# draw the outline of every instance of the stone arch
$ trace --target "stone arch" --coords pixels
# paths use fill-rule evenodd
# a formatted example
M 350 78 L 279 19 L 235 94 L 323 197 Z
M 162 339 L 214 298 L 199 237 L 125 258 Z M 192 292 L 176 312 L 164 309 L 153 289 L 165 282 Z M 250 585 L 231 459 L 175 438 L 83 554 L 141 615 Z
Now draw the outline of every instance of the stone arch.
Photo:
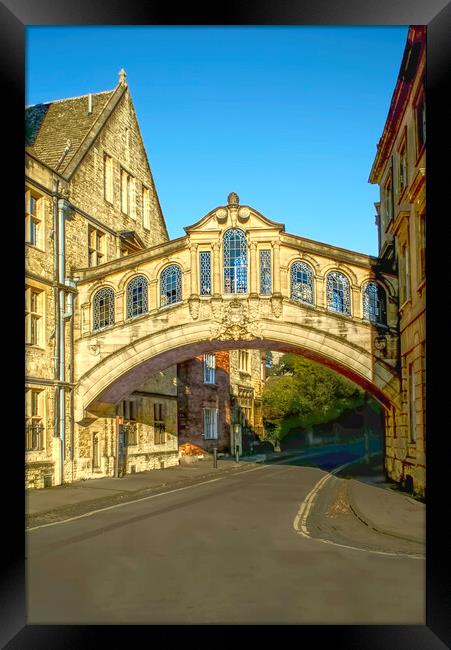
M 302 261 L 307 263 L 313 268 L 315 277 L 320 277 L 321 273 L 321 266 L 317 260 L 312 256 L 300 250 L 293 252 L 293 254 L 288 257 L 285 265 L 287 268 L 289 270 L 292 263 L 296 261 Z
M 142 276 L 146 278 L 149 285 L 151 281 L 151 278 L 148 270 L 143 270 L 136 267 L 134 269 L 130 270 L 122 276 L 118 283 L 118 292 L 125 291 L 128 284 L 135 276 Z
M 160 276 L 165 267 L 174 264 L 178 265 L 181 269 L 183 275 L 185 275 L 190 269 L 185 262 L 180 256 L 176 255 L 172 257 L 165 257 L 157 262 L 152 264 L 151 271 L 148 272 L 149 282 L 154 281 L 159 281 Z
M 113 406 L 143 382 L 148 375 L 203 353 L 217 350 L 266 347 L 277 350 L 297 352 L 336 370 L 370 392 L 386 407 L 399 404 L 400 394 L 399 380 L 395 369 L 381 359 L 376 359 L 370 350 L 358 346 L 339 336 L 316 330 L 301 323 L 266 320 L 262 322 L 261 337 L 248 340 L 224 340 L 212 339 L 210 321 L 177 324 L 176 315 L 172 325 L 156 333 L 150 333 L 124 347 L 109 354 L 80 377 L 76 390 L 76 421 L 83 420 L 85 410 L 92 410 L 92 405 L 105 403 Z
M 90 286 L 87 298 L 92 307 L 93 298 L 97 291 L 105 287 L 111 288 L 114 292 L 115 298 L 118 291 L 117 285 L 113 281 L 109 280 L 104 280 L 100 279 Z
M 347 277 L 350 283 L 350 288 L 358 288 L 359 284 L 356 273 L 345 264 L 336 262 L 327 264 L 321 267 L 321 276 L 325 281 L 328 274 L 333 271 L 336 271 L 341 273 Z
M 367 273 L 361 280 L 359 284 L 359 287 L 362 291 L 364 287 L 368 282 L 375 282 L 381 285 L 384 289 L 388 298 L 392 298 L 396 297 L 396 291 L 392 283 L 389 279 L 385 277 L 381 277 L 376 274 Z

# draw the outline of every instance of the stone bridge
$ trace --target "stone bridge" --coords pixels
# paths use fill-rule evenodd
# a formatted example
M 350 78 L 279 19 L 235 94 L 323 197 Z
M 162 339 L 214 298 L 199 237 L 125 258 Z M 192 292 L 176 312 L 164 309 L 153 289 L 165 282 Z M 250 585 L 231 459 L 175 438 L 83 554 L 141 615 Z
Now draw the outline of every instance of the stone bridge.
M 295 352 L 331 367 L 369 391 L 390 411 L 400 406 L 399 346 L 397 296 L 397 277 L 393 270 L 382 268 L 379 259 L 286 233 L 283 224 L 271 221 L 251 207 L 239 204 L 238 196 L 233 192 L 228 198 L 228 204 L 214 209 L 192 226 L 185 228 L 185 236 L 95 267 L 74 270 L 78 292 L 75 308 L 75 421 L 83 425 L 100 416 L 114 416 L 116 404 L 138 387 L 150 374 L 208 351 L 244 348 L 256 348 Z

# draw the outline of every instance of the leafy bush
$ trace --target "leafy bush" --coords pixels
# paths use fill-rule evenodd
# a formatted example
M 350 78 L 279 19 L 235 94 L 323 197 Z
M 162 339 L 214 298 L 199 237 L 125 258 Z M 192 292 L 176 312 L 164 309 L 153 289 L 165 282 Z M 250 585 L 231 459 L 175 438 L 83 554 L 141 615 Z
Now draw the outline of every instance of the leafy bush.
M 365 401 L 365 393 L 357 385 L 333 371 L 317 363 L 293 354 L 286 354 L 281 357 L 280 361 L 272 366 L 271 373 L 266 382 L 262 396 L 263 414 L 267 438 L 280 441 L 292 427 L 307 428 L 336 420 L 343 412 L 361 406 Z

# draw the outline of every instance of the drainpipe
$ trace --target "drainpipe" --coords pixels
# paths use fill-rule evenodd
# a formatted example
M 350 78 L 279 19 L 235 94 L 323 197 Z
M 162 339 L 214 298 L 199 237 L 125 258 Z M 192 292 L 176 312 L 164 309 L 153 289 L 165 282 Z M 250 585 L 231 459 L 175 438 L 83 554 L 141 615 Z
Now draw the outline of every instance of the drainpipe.
M 59 299 L 57 284 L 59 275 L 59 259 L 58 255 L 59 241 L 58 212 L 58 203 L 59 181 L 56 177 L 53 181 L 53 244 L 54 294 L 55 316 L 55 325 L 54 356 L 54 378 L 57 382 L 59 375 L 60 343 L 60 322 Z M 54 391 L 54 424 L 53 439 L 55 445 L 59 435 L 59 404 L 60 386 L 57 384 Z
M 74 320 L 73 316 L 74 310 L 74 293 L 69 292 L 67 296 L 67 310 L 65 313 L 65 318 L 70 320 L 69 345 L 69 380 L 71 385 L 70 392 L 70 414 L 69 418 L 70 426 L 70 437 L 69 441 L 70 447 L 70 459 L 73 463 L 74 457 L 74 396 L 73 392 L 74 374 L 74 348 L 73 344 L 74 330 Z M 66 285 L 75 288 L 77 283 L 71 279 L 66 279 Z
M 64 384 L 66 379 L 65 374 L 65 303 L 66 291 L 60 287 L 65 284 L 65 214 L 69 207 L 69 203 L 63 199 L 58 199 L 58 261 L 57 265 L 58 271 L 58 298 L 59 314 L 57 331 L 58 330 L 58 341 L 59 345 L 58 364 L 59 398 L 59 410 L 58 414 L 59 424 L 59 433 L 61 449 L 60 458 L 60 484 L 64 483 L 65 438 L 65 420 L 66 416 L 65 399 L 65 391 Z

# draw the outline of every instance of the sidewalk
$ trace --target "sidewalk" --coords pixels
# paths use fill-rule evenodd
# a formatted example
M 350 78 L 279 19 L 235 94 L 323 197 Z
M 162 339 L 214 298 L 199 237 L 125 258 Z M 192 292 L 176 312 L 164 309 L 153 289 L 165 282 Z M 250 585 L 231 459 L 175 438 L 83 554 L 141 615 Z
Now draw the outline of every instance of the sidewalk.
M 26 491 L 26 527 L 28 528 L 65 519 L 100 508 L 136 499 L 154 493 L 162 492 L 194 484 L 228 474 L 248 470 L 253 466 L 259 466 L 250 460 L 237 464 L 231 459 L 218 459 L 218 468 L 213 468 L 213 459 L 207 456 L 204 460 L 159 470 L 128 474 L 121 478 L 103 478 L 78 481 L 62 486 Z
M 426 505 L 403 494 L 394 492 L 383 487 L 378 487 L 352 478 L 349 482 L 348 498 L 351 508 L 355 515 L 370 527 L 382 533 L 421 544 L 425 544 L 426 538 Z
M 415 499 L 396 489 L 395 483 L 386 478 L 383 466 L 383 457 L 377 454 L 371 454 L 371 460 L 367 463 L 363 461 L 342 470 L 336 476 L 348 479 L 348 498 L 351 509 L 358 518 L 371 528 L 385 534 L 424 545 L 426 540 L 426 505 L 422 502 Z

